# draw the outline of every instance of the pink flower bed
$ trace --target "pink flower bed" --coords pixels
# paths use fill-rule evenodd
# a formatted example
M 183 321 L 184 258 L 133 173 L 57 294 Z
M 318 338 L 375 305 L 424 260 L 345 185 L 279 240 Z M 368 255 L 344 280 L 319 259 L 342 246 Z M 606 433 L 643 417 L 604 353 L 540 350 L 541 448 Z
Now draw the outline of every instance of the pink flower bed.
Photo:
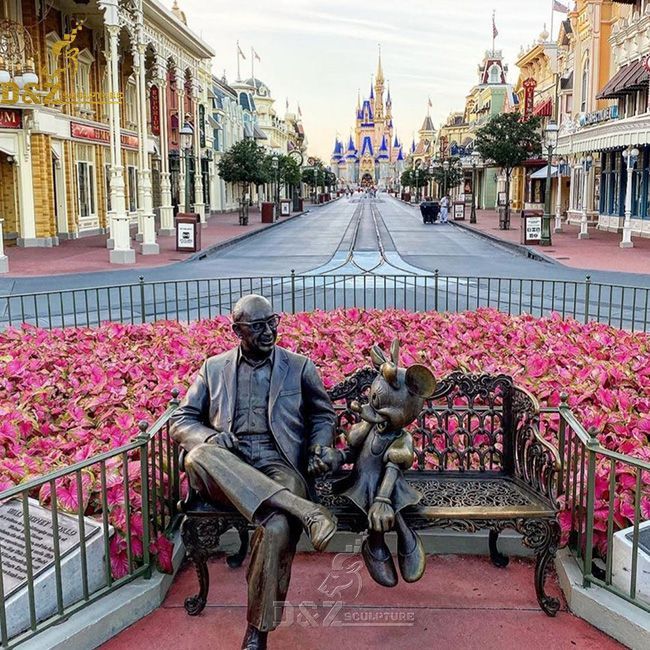
M 368 349 L 375 341 L 387 346 L 394 336 L 401 338 L 403 363 L 424 362 L 438 377 L 457 369 L 511 374 L 540 400 L 541 406 L 558 406 L 562 391 L 570 392 L 569 403 L 585 427 L 597 427 L 600 441 L 610 449 L 650 461 L 650 336 L 633 334 L 595 323 L 585 325 L 556 316 L 539 319 L 527 316 L 511 317 L 488 308 L 459 314 L 366 311 L 351 309 L 283 316 L 279 344 L 309 356 L 317 364 L 328 388 L 356 369 L 368 364 Z M 186 388 L 206 356 L 221 352 L 237 344 L 227 318 L 218 318 L 187 324 L 167 321 L 142 325 L 107 324 L 97 329 L 44 330 L 28 327 L 0 333 L 0 490 L 133 440 L 139 419 L 154 421 L 167 407 L 172 387 Z M 111 548 L 114 574 L 124 575 L 126 518 L 121 490 L 120 463 L 107 466 L 108 484 L 113 491 L 109 505 L 111 522 L 120 534 L 113 537 Z M 634 476 L 623 470 L 617 478 L 615 513 L 617 527 L 627 526 L 633 517 Z M 602 542 L 606 528 L 608 493 L 607 469 L 603 463 L 598 470 L 596 501 L 598 542 Z M 130 521 L 135 554 L 142 554 L 142 522 L 139 512 L 139 473 L 130 478 L 130 501 L 135 510 Z M 89 471 L 83 478 L 83 507 L 87 513 L 98 514 L 100 477 Z M 78 507 L 76 491 L 72 485 L 57 496 L 62 508 L 73 511 Z M 169 546 L 160 538 L 151 545 L 162 566 L 168 568 Z M 642 502 L 642 516 L 650 519 L 650 497 L 646 492 Z M 42 489 L 40 498 L 47 503 L 49 493 Z

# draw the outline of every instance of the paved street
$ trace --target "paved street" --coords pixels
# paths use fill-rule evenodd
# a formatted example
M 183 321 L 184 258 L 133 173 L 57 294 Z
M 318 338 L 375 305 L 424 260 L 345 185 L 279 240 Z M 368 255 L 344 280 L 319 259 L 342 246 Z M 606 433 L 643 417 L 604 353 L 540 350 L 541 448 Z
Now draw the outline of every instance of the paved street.
M 84 273 L 59 276 L 48 275 L 45 268 L 41 277 L 0 278 L 0 295 L 124 284 L 137 281 L 142 274 L 148 281 L 157 281 L 204 278 L 286 275 L 293 269 L 298 273 L 317 272 L 340 252 L 345 235 L 355 216 L 355 211 L 363 202 L 374 205 L 385 225 L 381 230 L 387 252 L 395 251 L 401 261 L 418 269 L 424 274 L 439 270 L 441 275 L 584 280 L 586 271 L 528 259 L 506 248 L 448 224 L 423 225 L 418 208 L 406 205 L 385 194 L 380 194 L 377 200 L 344 198 L 324 207 L 313 208 L 309 213 L 280 227 L 261 232 L 240 243 L 212 254 L 208 250 L 205 259 L 154 268 L 134 268 L 97 273 Z M 650 275 L 607 272 L 594 270 L 590 272 L 594 281 L 650 287 Z M 378 250 L 378 243 L 363 233 L 358 245 L 366 251 Z
M 355 305 L 370 308 L 400 307 L 422 309 L 462 310 L 491 305 L 510 312 L 548 313 L 551 309 L 580 318 L 585 317 L 585 271 L 532 259 L 453 224 L 423 224 L 419 210 L 382 193 L 376 200 L 358 194 L 315 209 L 281 226 L 265 230 L 231 246 L 212 251 L 206 249 L 204 258 L 162 267 L 98 273 L 0 279 L 0 296 L 46 291 L 60 292 L 53 298 L 0 300 L 0 323 L 28 321 L 49 326 L 64 324 L 93 324 L 107 319 L 140 321 L 166 317 L 188 319 L 228 312 L 240 294 L 256 290 L 274 298 L 280 310 L 304 310 Z M 633 292 L 600 287 L 590 295 L 589 315 L 622 327 L 634 327 L 648 320 L 650 275 L 592 271 L 593 290 L 602 282 L 643 288 Z M 130 284 L 123 290 L 101 291 L 90 288 Z M 145 276 L 145 286 L 138 286 L 139 276 Z M 90 289 L 69 293 L 71 289 Z M 228 278 L 253 278 L 242 281 Z M 289 277 L 293 268 L 296 278 Z

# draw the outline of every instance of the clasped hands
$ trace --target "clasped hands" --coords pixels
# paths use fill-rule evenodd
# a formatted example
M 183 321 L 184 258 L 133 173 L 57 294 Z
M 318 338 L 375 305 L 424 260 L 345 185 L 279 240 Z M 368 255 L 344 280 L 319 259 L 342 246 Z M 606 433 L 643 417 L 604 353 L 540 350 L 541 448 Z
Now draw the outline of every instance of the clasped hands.
M 334 448 L 317 444 L 310 448 L 310 454 L 308 462 L 308 473 L 313 476 L 321 476 L 329 472 L 334 472 L 338 470 L 343 461 L 343 453 Z M 226 449 L 235 450 L 239 449 L 239 440 L 235 434 L 229 431 L 220 431 L 210 436 L 206 442 L 217 445 Z

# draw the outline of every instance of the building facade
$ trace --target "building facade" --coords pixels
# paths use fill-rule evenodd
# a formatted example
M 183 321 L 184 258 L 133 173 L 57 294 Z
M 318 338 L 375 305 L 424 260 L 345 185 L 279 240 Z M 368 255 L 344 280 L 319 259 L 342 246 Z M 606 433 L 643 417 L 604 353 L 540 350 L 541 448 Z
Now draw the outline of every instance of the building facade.
M 145 255 L 158 253 L 157 235 L 174 234 L 173 212 L 186 208 L 185 174 L 192 183 L 189 206 L 205 220 L 206 202 L 202 175 L 196 172 L 208 146 L 201 125 L 203 89 L 201 83 L 214 52 L 189 30 L 177 5 L 171 12 L 154 0 L 92 0 L 72 6 L 65 2 L 34 3 L 27 0 L 0 0 L 0 16 L 5 33 L 4 42 L 14 43 L 0 62 L 0 176 L 1 182 L 0 211 L 6 243 L 21 246 L 55 246 L 67 239 L 108 232 L 111 262 L 133 263 L 132 235 Z M 185 123 L 191 128 L 190 157 L 181 152 L 179 130 Z

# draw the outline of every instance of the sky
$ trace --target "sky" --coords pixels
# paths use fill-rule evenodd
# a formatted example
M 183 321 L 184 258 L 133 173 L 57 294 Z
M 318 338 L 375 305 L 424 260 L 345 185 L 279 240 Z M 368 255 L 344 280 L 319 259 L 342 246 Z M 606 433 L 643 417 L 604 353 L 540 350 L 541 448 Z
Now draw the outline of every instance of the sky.
M 537 40 L 545 25 L 550 29 L 552 0 L 307 0 L 179 0 L 179 6 L 185 12 L 190 29 L 205 40 L 216 53 L 212 70 L 220 78 L 225 70 L 227 81 L 234 82 L 237 77 L 237 40 L 246 57 L 241 63 L 242 79 L 251 76 L 251 46 L 258 53 L 260 61 L 255 60 L 255 75 L 267 85 L 276 101 L 275 109 L 282 117 L 288 99 L 291 112 L 300 104 L 310 154 L 329 160 L 336 135 L 346 140 L 354 124 L 357 90 L 364 96 L 369 92 L 371 76 L 376 70 L 379 43 L 381 47 L 384 76 L 390 84 L 396 133 L 408 144 L 426 117 L 429 96 L 432 103 L 431 116 L 437 129 L 452 111 L 463 110 L 466 95 L 477 80 L 477 67 L 492 44 L 492 13 L 494 9 L 497 30 L 496 49 L 501 49 L 509 67 L 508 82 L 516 84 L 518 73 L 515 63 L 522 46 L 529 47 Z M 555 36 L 564 14 L 555 13 L 554 30 Z M 170 8 L 173 0 L 161 0 Z

